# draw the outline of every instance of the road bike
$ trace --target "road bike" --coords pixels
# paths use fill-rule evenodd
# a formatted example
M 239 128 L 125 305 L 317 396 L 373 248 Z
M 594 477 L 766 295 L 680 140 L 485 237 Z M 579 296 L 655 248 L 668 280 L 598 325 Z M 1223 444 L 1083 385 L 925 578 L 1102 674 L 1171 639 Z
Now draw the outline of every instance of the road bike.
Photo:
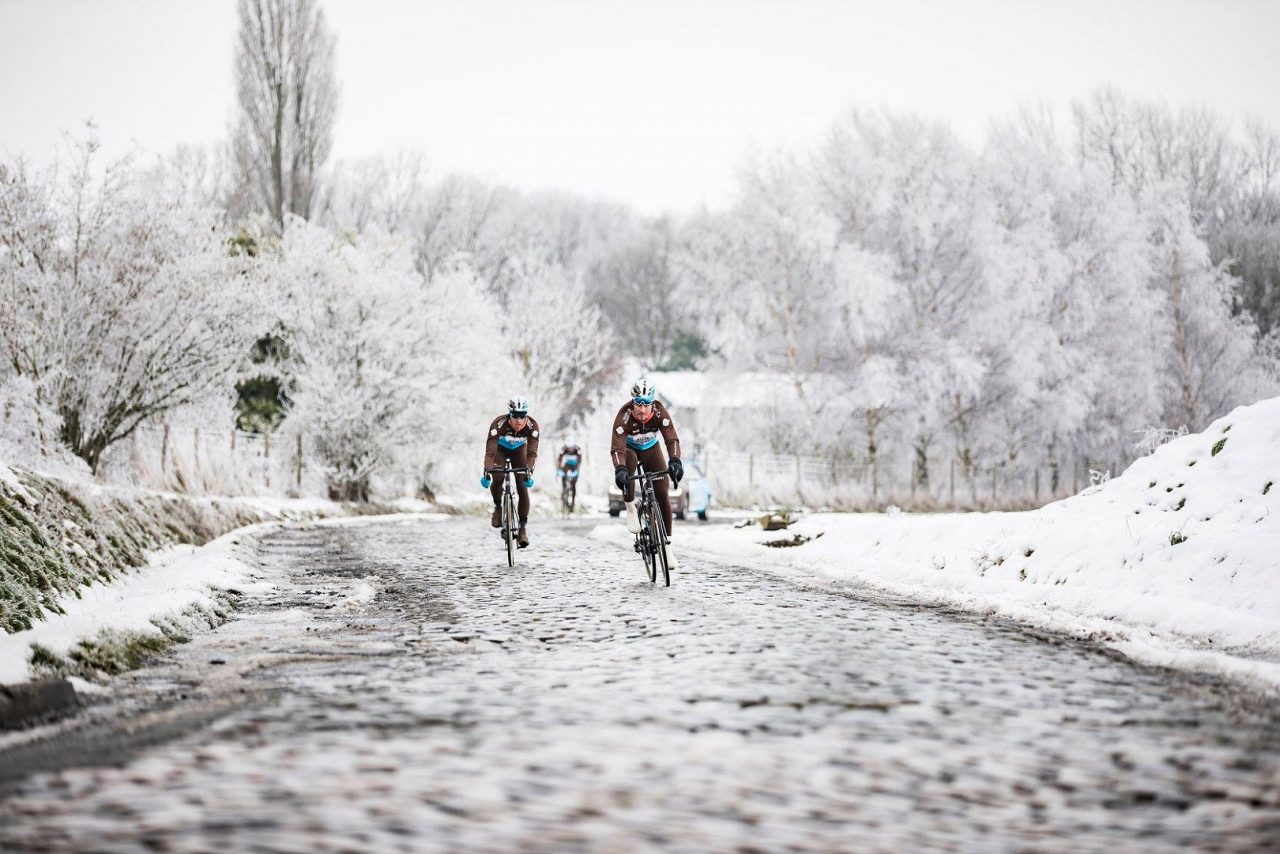
M 486 468 L 486 474 L 504 474 L 503 493 L 500 507 L 502 523 L 500 533 L 505 543 L 509 565 L 514 568 L 517 545 L 517 500 L 514 479 L 516 474 L 524 474 L 530 470 L 526 467 L 513 467 L 508 459 L 502 468 Z
M 636 508 L 640 523 L 640 531 L 635 534 L 635 551 L 642 557 L 650 583 L 655 583 L 660 572 L 664 586 L 670 586 L 670 569 L 667 548 L 669 540 L 653 484 L 657 480 L 667 475 L 667 469 L 657 472 L 645 472 L 642 462 L 637 464 L 637 475 L 631 476 L 629 480 L 638 481 L 636 489 Z
M 575 468 L 562 472 L 562 511 L 565 516 L 570 516 L 574 511 L 576 499 L 576 485 L 578 477 L 578 470 Z

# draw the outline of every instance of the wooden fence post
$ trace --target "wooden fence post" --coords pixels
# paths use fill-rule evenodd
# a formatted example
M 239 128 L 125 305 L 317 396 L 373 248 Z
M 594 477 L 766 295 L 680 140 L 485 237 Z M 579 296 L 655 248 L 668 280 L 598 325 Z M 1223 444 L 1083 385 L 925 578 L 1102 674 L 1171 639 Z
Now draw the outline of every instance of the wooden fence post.
M 264 450 L 264 478 L 266 488 L 270 489 L 270 465 L 269 461 L 270 455 L 270 432 L 263 432 Z
M 166 421 L 163 428 L 162 446 L 161 451 L 161 470 L 162 474 L 167 473 L 167 466 L 168 448 L 170 433 L 170 426 Z
M 195 466 L 199 466 L 200 430 L 197 426 L 193 432 L 193 457 Z
M 993 509 L 995 508 L 997 497 L 997 466 L 993 463 L 992 468 L 991 497 L 991 501 Z
M 1040 471 L 1037 465 L 1034 474 L 1034 502 L 1039 506 L 1040 494 Z
M 301 493 L 302 479 L 303 459 L 302 455 L 303 447 L 301 434 L 299 432 L 296 436 L 296 454 L 295 485 L 297 490 Z

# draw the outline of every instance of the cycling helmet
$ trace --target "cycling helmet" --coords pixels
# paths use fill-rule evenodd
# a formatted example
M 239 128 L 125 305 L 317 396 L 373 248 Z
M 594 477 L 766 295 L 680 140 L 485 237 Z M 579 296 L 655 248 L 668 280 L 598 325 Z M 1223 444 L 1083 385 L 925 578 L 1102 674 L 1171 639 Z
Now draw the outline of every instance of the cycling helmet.
M 656 395 L 656 388 L 643 376 L 632 386 L 631 391 L 633 402 L 641 404 L 652 404 Z
M 508 407 L 509 415 L 513 417 L 520 417 L 527 416 L 529 408 L 527 398 L 518 395 L 512 397 L 508 402 Z

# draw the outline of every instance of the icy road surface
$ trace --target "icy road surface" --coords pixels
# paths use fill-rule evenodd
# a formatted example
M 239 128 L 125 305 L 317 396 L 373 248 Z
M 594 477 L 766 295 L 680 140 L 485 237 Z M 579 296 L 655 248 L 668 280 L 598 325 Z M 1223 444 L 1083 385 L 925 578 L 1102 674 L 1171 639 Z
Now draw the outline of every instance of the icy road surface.
M 247 603 L 237 620 L 114 682 L 109 693 L 52 742 L 21 741 L 0 755 L 0 850 L 547 850 L 1126 850 L 1261 850 L 1280 845 L 1280 717 L 1267 703 L 1213 679 L 1140 668 L 1086 646 L 861 594 L 796 588 L 769 576 L 688 556 L 669 590 L 648 585 L 636 555 L 586 537 L 587 524 L 540 521 L 513 571 L 485 519 L 281 531 L 260 546 L 263 573 L 281 584 L 273 595 Z

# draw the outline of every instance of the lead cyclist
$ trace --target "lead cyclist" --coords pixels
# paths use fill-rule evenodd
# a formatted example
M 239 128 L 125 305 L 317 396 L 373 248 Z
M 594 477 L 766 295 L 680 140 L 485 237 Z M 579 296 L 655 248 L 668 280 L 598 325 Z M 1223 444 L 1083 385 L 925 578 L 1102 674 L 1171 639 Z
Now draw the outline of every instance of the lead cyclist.
M 674 422 L 668 410 L 656 397 L 656 388 L 643 376 L 631 387 L 631 398 L 618 412 L 614 420 L 611 438 L 611 458 L 615 468 L 615 482 L 623 493 L 627 514 L 627 527 L 630 532 L 639 533 L 641 526 L 635 503 L 635 481 L 630 480 L 640 461 L 648 472 L 668 471 L 671 483 L 677 487 L 683 476 L 683 468 L 680 456 L 680 442 Z M 672 515 L 667 476 L 654 480 L 654 489 L 669 540 L 672 534 Z M 677 568 L 677 561 L 673 552 L 668 547 L 668 562 L 671 569 Z M 667 460 L 659 446 L 659 437 L 665 445 Z

